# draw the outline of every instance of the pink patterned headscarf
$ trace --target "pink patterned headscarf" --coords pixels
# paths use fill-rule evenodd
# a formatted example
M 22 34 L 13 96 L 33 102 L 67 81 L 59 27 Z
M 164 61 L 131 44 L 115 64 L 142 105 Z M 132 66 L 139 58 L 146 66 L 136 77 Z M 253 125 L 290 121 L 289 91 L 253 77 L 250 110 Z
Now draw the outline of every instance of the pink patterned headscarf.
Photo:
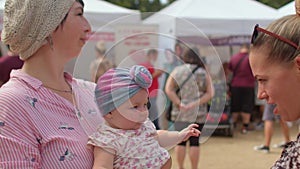
M 142 89 L 147 89 L 151 86 L 152 82 L 152 77 L 150 72 L 145 67 L 136 65 L 130 68 L 116 68 L 110 69 L 98 79 L 95 91 L 95 99 L 99 109 L 103 116 L 107 114 L 118 107 L 125 102 L 139 91 Z

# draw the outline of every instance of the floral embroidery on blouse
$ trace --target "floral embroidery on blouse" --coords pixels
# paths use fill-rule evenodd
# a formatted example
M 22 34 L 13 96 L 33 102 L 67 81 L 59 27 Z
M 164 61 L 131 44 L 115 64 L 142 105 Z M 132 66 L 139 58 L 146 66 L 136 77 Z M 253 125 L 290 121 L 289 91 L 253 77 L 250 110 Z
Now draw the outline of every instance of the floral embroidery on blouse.
M 299 157 L 300 151 L 300 134 L 299 134 L 296 141 L 292 141 L 286 144 L 284 150 L 283 150 L 280 158 L 276 161 L 274 165 L 271 169 L 299 169 L 300 167 L 300 155 Z

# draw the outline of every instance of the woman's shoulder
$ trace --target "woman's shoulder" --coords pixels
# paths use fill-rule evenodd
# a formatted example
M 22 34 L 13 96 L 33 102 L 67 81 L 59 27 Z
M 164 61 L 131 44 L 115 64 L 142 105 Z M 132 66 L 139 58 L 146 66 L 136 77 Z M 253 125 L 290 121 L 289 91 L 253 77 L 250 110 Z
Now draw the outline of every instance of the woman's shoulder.
M 95 87 L 96 87 L 96 83 L 89 81 L 83 79 L 73 78 L 73 80 L 77 86 L 82 88 L 85 89 L 89 90 L 90 91 L 94 91 Z
M 188 64 L 184 64 L 177 66 L 174 68 L 174 72 L 180 72 L 189 70 L 190 65 Z
M 34 107 L 35 104 L 37 100 L 36 98 L 30 96 L 26 90 L 26 86 L 20 87 L 12 87 L 8 84 L 0 88 L 0 114 L 1 117 L 1 114 L 8 117 L 8 116 L 13 117 L 22 117 L 26 118 L 27 115 L 25 110 L 30 109 L 30 107 Z
M 194 72 L 197 73 L 206 73 L 206 72 L 205 68 L 202 67 L 198 67 L 196 71 Z
M 295 168 L 293 167 L 298 168 L 299 164 L 300 166 L 299 157 L 299 153 L 296 153 L 294 152 L 298 152 L 300 148 L 300 134 L 299 134 L 296 141 L 292 141 L 286 144 L 284 149 L 282 152 L 281 157 L 277 160 L 272 168 L 286 168 L 290 167 Z
M 26 91 L 28 90 L 26 86 L 20 85 L 22 84 L 11 83 L 11 81 L 8 81 L 7 83 L 3 85 L 0 89 L 0 104 L 7 102 L 11 102 L 17 104 L 18 102 L 18 100 L 22 100 L 27 96 Z

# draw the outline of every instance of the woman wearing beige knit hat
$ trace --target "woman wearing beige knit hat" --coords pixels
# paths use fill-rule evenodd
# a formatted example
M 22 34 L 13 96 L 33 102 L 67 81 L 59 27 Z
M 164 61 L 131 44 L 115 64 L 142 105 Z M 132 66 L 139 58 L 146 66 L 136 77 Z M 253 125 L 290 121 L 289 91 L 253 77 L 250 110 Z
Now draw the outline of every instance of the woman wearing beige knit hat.
M 92 133 L 98 123 L 103 120 L 94 101 L 94 92 L 95 84 L 76 79 L 64 71 L 64 65 L 72 59 L 78 56 L 82 48 L 86 42 L 91 29 L 89 23 L 83 15 L 83 9 L 84 5 L 82 0 L 6 0 L 5 4 L 3 30 L 1 35 L 1 39 L 5 44 L 9 45 L 12 51 L 19 54 L 24 63 L 22 69 L 12 71 L 10 79 L 0 90 L 0 168 L 58 168 L 87 169 L 92 168 L 93 162 L 93 152 L 86 148 L 88 135 Z M 82 120 L 84 116 L 86 121 Z

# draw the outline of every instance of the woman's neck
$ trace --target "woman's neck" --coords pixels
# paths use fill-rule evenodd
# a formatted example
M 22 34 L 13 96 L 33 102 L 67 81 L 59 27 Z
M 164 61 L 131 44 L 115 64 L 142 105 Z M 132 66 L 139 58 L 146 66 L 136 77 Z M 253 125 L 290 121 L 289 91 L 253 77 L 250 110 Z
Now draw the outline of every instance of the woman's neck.
M 54 88 L 59 87 L 66 86 L 66 82 L 64 76 L 64 63 L 61 62 L 63 61 L 56 59 L 59 57 L 55 57 L 51 51 L 44 50 L 40 50 L 26 60 L 25 59 L 24 64 L 22 68 L 22 71 L 40 80 L 44 84 L 48 86 L 50 86 Z

